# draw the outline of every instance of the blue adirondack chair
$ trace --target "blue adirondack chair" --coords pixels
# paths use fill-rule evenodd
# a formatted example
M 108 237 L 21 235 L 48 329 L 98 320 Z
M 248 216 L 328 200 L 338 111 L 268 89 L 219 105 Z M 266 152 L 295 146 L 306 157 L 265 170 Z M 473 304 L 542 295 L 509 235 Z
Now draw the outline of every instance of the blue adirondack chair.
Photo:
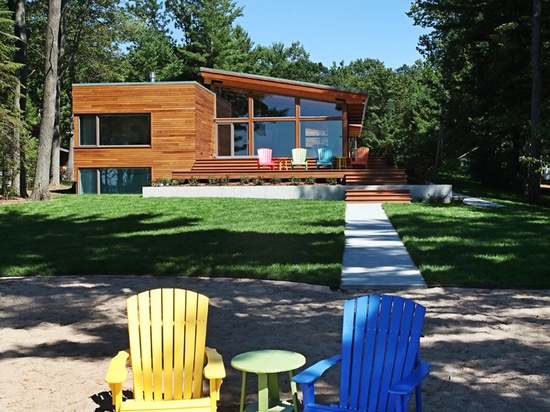
M 316 161 L 316 167 L 318 170 L 319 166 L 330 166 L 330 168 L 333 168 L 333 154 L 332 149 L 328 148 L 319 148 L 318 151 L 318 157 Z
M 387 295 L 369 295 L 345 302 L 344 307 L 342 339 L 342 353 L 318 362 L 295 376 L 293 380 L 299 384 L 303 393 L 304 412 L 339 411 L 356 411 L 360 412 L 393 411 L 405 412 L 412 392 L 416 390 L 416 411 L 422 411 L 421 391 L 420 382 L 429 374 L 430 364 L 419 360 L 419 348 L 423 322 L 426 310 L 423 306 L 405 298 Z M 330 406 L 315 404 L 314 382 L 328 369 L 340 362 L 340 392 L 338 404 Z

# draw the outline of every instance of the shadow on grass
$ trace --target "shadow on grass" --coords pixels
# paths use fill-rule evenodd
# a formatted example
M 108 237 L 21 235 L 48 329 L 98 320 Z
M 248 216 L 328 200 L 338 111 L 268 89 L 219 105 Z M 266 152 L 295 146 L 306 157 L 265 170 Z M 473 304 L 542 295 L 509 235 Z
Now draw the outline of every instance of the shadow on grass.
M 529 288 L 550 288 L 550 269 L 547 256 L 550 249 L 550 237 L 547 229 L 550 222 L 550 217 L 546 209 L 522 204 L 504 203 L 505 207 L 500 208 L 482 207 L 432 207 L 420 205 L 412 205 L 402 210 L 388 208 L 390 218 L 407 248 L 412 258 L 419 268 L 428 284 L 432 286 L 438 285 L 470 287 Z
M 102 214 L 81 217 L 75 215 L 52 219 L 46 214 L 19 213 L 16 209 L 0 214 L 0 224 L 5 239 L 9 239 L 9 248 L 3 248 L 0 252 L 0 275 L 82 275 L 105 274 L 136 274 L 167 275 L 182 274 L 196 276 L 244 277 L 300 281 L 324 284 L 339 284 L 341 272 L 341 261 L 344 245 L 344 236 L 320 231 L 313 233 L 268 233 L 248 231 L 236 231 L 218 228 L 204 228 L 197 218 L 165 217 L 159 213 L 130 214 L 120 217 L 105 218 Z M 343 221 L 329 221 L 314 222 L 318 228 L 344 227 Z

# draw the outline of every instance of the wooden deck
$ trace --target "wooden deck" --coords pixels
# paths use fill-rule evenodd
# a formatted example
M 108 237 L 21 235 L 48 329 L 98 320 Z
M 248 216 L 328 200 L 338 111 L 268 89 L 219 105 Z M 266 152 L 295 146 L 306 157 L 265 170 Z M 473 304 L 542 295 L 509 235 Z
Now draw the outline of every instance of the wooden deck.
M 268 184 L 276 178 L 286 182 L 294 178 L 304 181 L 313 178 L 316 183 L 324 183 L 336 180 L 336 183 L 351 186 L 355 186 L 346 191 L 346 200 L 354 202 L 410 202 L 410 196 L 402 191 L 384 189 L 378 190 L 356 188 L 356 186 L 369 186 L 407 185 L 407 177 L 405 171 L 388 166 L 383 158 L 370 157 L 368 169 L 353 169 L 349 167 L 340 169 L 324 167 L 317 169 L 315 163 L 315 159 L 308 159 L 308 171 L 303 167 L 298 167 L 292 170 L 288 158 L 286 169 L 282 163 L 282 169 L 278 169 L 278 163 L 275 171 L 265 167 L 258 169 L 257 164 L 257 159 L 252 157 L 244 157 L 240 158 L 217 158 L 196 160 L 191 170 L 172 171 L 172 179 L 185 180 L 194 179 L 200 182 L 208 182 L 211 178 L 224 179 L 235 182 L 239 182 L 246 178 L 252 181 L 256 179 L 262 179 Z
M 261 177 L 267 181 L 276 178 L 287 180 L 293 177 L 301 179 L 314 178 L 320 182 L 330 179 L 336 179 L 341 183 L 355 185 L 404 185 L 408 183 L 404 170 L 394 168 L 387 166 L 382 158 L 372 158 L 369 162 L 369 169 L 355 169 L 349 168 L 341 169 L 324 167 L 317 169 L 315 165 L 315 159 L 308 159 L 308 171 L 303 166 L 292 169 L 288 159 L 286 169 L 283 164 L 282 169 L 271 170 L 265 166 L 258 170 L 256 158 L 249 157 L 241 158 L 217 158 L 196 160 L 191 170 L 177 170 L 172 172 L 172 179 L 188 179 L 193 178 L 205 182 L 209 177 L 227 178 L 231 181 L 237 181 L 244 177 L 252 179 Z

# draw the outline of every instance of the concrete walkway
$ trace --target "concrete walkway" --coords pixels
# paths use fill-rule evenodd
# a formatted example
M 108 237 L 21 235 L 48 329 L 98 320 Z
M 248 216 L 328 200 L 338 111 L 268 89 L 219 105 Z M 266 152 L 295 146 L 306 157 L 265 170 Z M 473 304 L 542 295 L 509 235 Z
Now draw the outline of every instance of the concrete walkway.
M 426 284 L 418 269 L 410 257 L 405 247 L 379 203 L 346 203 L 345 246 L 341 285 L 342 289 L 356 287 L 394 288 L 419 287 L 426 287 Z
M 381 203 L 346 203 L 345 247 L 343 259 L 342 280 L 341 285 L 342 289 L 357 287 L 388 288 L 427 287 L 424 280 L 383 209 Z M 454 196 L 462 197 L 465 205 L 482 207 L 504 207 L 502 205 L 479 199 L 453 193 Z

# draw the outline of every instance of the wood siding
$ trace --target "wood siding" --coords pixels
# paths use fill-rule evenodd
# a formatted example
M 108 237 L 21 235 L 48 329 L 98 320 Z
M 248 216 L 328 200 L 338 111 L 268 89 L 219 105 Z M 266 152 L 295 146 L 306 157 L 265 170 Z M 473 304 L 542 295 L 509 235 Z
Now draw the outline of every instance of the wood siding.
M 104 84 L 90 85 L 73 85 L 73 111 L 75 118 L 75 143 L 74 158 L 77 180 L 79 168 L 150 167 L 152 180 L 171 176 L 173 170 L 191 170 L 196 158 L 208 158 L 213 156 L 215 152 L 214 123 L 215 95 L 197 83 L 187 82 L 183 83 Z M 81 115 L 122 114 L 125 113 L 151 113 L 151 147 L 105 146 L 101 147 L 79 146 L 78 119 Z

